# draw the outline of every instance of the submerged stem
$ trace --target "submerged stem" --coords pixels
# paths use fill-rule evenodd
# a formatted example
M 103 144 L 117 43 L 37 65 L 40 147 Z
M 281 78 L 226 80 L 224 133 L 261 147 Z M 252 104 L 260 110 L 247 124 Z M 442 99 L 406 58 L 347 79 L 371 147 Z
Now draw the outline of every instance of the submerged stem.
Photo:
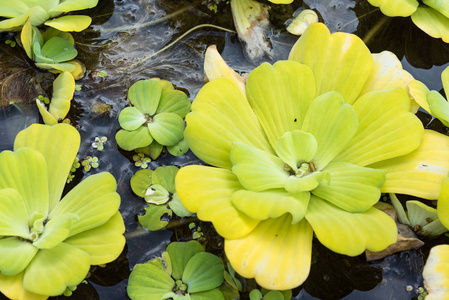
M 140 28 L 151 26 L 158 24 L 174 17 L 184 12 L 190 8 L 192 6 L 188 6 L 181 9 L 156 20 L 151 21 L 140 24 L 127 26 L 123 26 L 114 28 L 106 28 L 101 30 L 101 32 L 113 32 L 122 31 Z
M 167 45 L 156 52 L 144 57 L 137 62 L 130 66 L 131 69 L 138 65 L 138 64 L 142 63 L 151 58 L 158 55 L 166 50 L 170 48 L 188 35 L 194 31 L 205 27 L 214 28 L 220 30 L 221 30 L 232 33 L 237 33 L 233 30 L 229 29 L 219 26 L 211 24 L 201 24 L 190 29 L 184 33 L 179 37 L 172 42 Z
M 367 46 L 370 41 L 380 29 L 381 28 L 392 20 L 390 19 L 392 18 L 385 16 L 384 15 L 374 27 L 370 29 L 363 39 L 364 42 Z

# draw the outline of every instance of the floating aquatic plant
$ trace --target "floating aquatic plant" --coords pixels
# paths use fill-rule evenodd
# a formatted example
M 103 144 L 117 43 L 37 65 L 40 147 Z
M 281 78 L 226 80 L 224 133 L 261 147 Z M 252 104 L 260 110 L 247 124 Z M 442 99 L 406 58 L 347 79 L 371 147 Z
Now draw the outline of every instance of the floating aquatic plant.
M 445 300 L 449 299 L 449 245 L 444 244 L 435 246 L 431 250 L 423 270 L 424 283 L 428 293 L 425 297 L 426 300 Z
M 105 136 L 101 136 L 103 137 L 95 137 L 95 139 L 93 143 L 92 144 L 92 148 L 94 148 L 98 150 L 99 151 L 103 151 L 104 149 L 104 145 L 107 141 L 107 137 Z
M 128 92 L 128 98 L 132 106 L 124 108 L 119 115 L 119 120 L 120 124 L 123 129 L 119 130 L 116 135 L 117 144 L 123 149 L 129 151 L 145 147 L 148 149 L 141 151 L 149 153 L 152 159 L 156 159 L 160 154 L 165 146 L 172 155 L 183 155 L 188 149 L 183 139 L 183 135 L 185 126 L 184 119 L 185 115 L 190 111 L 190 102 L 184 93 L 174 89 L 169 81 L 152 79 L 138 81 L 131 86 Z
M 307 28 L 311 23 L 314 23 L 319 21 L 318 16 L 315 11 L 314 11 L 310 9 L 305 9 L 297 14 L 288 26 L 287 29 L 291 34 L 298 35 L 302 35 Z
M 373 55 L 357 36 L 345 33 L 330 34 L 328 29 L 321 23 L 313 23 L 294 46 L 287 61 L 281 61 L 272 65 L 265 63 L 251 72 L 243 89 L 240 81 L 216 58 L 223 74 L 208 73 L 209 82 L 199 92 L 186 119 L 187 125 L 185 137 L 192 150 L 198 157 L 211 166 L 188 166 L 181 169 L 176 178 L 177 191 L 184 206 L 203 220 L 212 221 L 218 233 L 225 238 L 225 252 L 234 269 L 244 277 L 253 278 L 263 287 L 276 290 L 292 288 L 299 285 L 307 278 L 310 269 L 313 232 L 323 245 L 336 252 L 351 256 L 360 255 L 364 250 L 380 251 L 396 241 L 396 226 L 388 216 L 372 206 L 379 200 L 381 192 L 405 192 L 410 194 L 438 198 L 443 176 L 433 168 L 424 167 L 408 173 L 410 159 L 406 155 L 414 155 L 417 165 L 426 161 L 420 158 L 426 136 L 422 124 L 413 113 L 418 109 L 416 103 L 409 98 L 407 84 L 414 78 L 403 69 L 398 59 L 390 51 Z M 429 135 L 446 144 L 449 137 Z M 447 172 L 449 168 L 446 162 L 439 167 Z M 447 158 L 449 147 L 440 152 Z
M 75 81 L 72 75 L 68 72 L 63 72 L 57 77 L 53 83 L 53 92 L 50 104 L 47 108 L 44 102 L 38 99 L 36 101 L 37 106 L 45 124 L 50 125 L 54 125 L 61 121 L 65 118 L 68 113 L 70 109 L 71 100 L 73 96 L 75 85 Z
M 29 17 L 32 26 L 38 26 L 44 24 L 62 31 L 82 31 L 90 25 L 92 19 L 88 16 L 80 15 L 70 15 L 60 16 L 63 14 L 78 10 L 82 10 L 95 7 L 98 3 L 98 0 L 41 0 L 37 1 L 29 0 L 21 0 L 9 1 L 5 0 L 0 2 L 0 16 L 7 19 L 0 22 L 0 31 L 11 31 L 20 30 Z
M 218 257 L 212 254 L 205 252 L 203 247 L 197 241 L 191 241 L 187 242 L 173 242 L 167 248 L 167 252 L 162 253 L 162 258 L 157 258 L 145 264 L 139 264 L 135 266 L 130 276 L 127 290 L 129 297 L 133 300 L 141 300 L 146 299 L 150 300 L 169 299 L 177 300 L 184 299 L 201 300 L 205 299 L 224 300 L 223 295 L 218 288 L 224 282 L 224 267 Z
M 134 155 L 133 156 L 134 165 L 143 169 L 147 169 L 149 165 L 148 165 L 151 161 L 152 160 L 148 157 L 146 157 L 144 153 L 136 153 L 138 154 Z
M 407 225 L 413 229 L 418 235 L 422 236 L 426 236 L 435 237 L 441 235 L 449 230 L 443 225 L 438 217 L 438 213 L 436 209 L 420 201 L 414 200 L 406 201 L 406 205 L 407 211 L 405 211 L 402 205 L 398 199 L 395 194 L 390 194 L 390 198 L 395 209 L 397 213 L 398 219 L 401 223 Z
M 80 144 L 80 135 L 71 125 L 61 124 L 51 126 L 35 124 L 20 132 L 15 139 L 14 152 L 4 150 L 0 155 L 0 215 L 0 291 L 11 299 L 42 299 L 63 294 L 67 289 L 71 290 L 85 279 L 91 265 L 103 265 L 116 259 L 124 248 L 125 241 L 123 220 L 118 210 L 120 203 L 120 197 L 116 192 L 116 181 L 110 173 L 100 173 L 88 177 L 70 191 L 61 199 L 66 180 L 73 163 Z
M 444 42 L 449 43 L 449 6 L 446 0 L 425 0 L 421 1 L 415 0 L 368 0 L 369 3 L 374 6 L 379 7 L 382 13 L 390 17 L 406 17 L 410 16 L 415 25 L 432 37 L 437 38 L 442 38 Z
M 139 170 L 131 179 L 131 188 L 136 195 L 143 197 L 148 204 L 145 215 L 138 217 L 140 223 L 148 229 L 151 230 L 158 230 L 164 227 L 169 223 L 165 220 L 161 220 L 162 216 L 166 214 L 171 217 L 173 212 L 180 217 L 192 216 L 192 213 L 185 209 L 181 203 L 175 188 L 175 177 L 179 169 L 174 166 L 162 166 L 153 171 L 148 169 Z
M 413 80 L 409 85 L 410 94 L 421 107 L 431 114 L 437 118 L 447 127 L 449 127 L 449 104 L 447 100 L 437 91 L 433 90 L 429 90 L 423 83 L 417 80 Z M 441 77 L 445 94 L 448 95 L 449 91 L 449 66 L 442 72 Z
M 70 33 L 60 31 L 50 27 L 43 35 L 37 27 L 31 25 L 30 19 L 25 24 L 21 32 L 21 43 L 28 57 L 34 61 L 36 66 L 43 69 L 49 70 L 50 72 L 59 73 L 66 71 L 71 73 L 75 79 L 79 79 L 84 75 L 85 67 L 80 61 L 74 59 L 78 53 L 74 46 L 74 39 Z

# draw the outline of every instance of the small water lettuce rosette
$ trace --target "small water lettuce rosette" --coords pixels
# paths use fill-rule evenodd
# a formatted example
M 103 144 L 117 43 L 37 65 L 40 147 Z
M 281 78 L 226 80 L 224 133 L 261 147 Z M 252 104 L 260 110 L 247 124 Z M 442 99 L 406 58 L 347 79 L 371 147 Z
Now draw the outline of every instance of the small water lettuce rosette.
M 70 72 L 75 79 L 79 79 L 84 75 L 85 67 L 80 61 L 74 59 L 78 53 L 74 46 L 74 38 L 69 32 L 63 32 L 53 28 L 49 28 L 43 33 L 36 27 L 31 25 L 30 19 L 28 19 L 21 32 L 21 44 L 25 51 L 28 57 L 34 61 L 36 66 L 54 73 L 60 73 L 65 71 Z
M 148 205 L 144 216 L 138 216 L 138 219 L 141 224 L 149 230 L 158 230 L 163 228 L 168 224 L 168 220 L 162 220 L 162 218 L 166 213 L 170 218 L 174 212 L 178 217 L 187 217 L 193 215 L 181 203 L 175 188 L 175 178 L 179 168 L 175 166 L 162 166 L 152 170 L 146 169 L 140 170 L 132 177 L 130 182 L 133 192 L 137 195 L 144 198 Z
M 431 199 L 437 199 L 449 166 L 443 165 L 440 170 L 446 168 L 445 175 L 425 167 L 419 168 L 423 137 L 428 135 L 415 114 L 417 106 L 408 94 L 407 83 L 414 78 L 403 69 L 398 59 L 390 51 L 372 55 L 363 42 L 355 35 L 344 33 L 331 34 L 323 23 L 312 23 L 294 46 L 287 61 L 280 61 L 272 65 L 264 63 L 249 74 L 244 91 L 240 80 L 233 80 L 234 74 L 221 65 L 223 76 L 208 74 L 209 82 L 201 89 L 192 105 L 192 111 L 186 118 L 185 137 L 192 151 L 209 166 L 194 165 L 181 168 L 176 178 L 176 189 L 183 205 L 202 220 L 212 222 L 217 232 L 225 238 L 225 252 L 234 269 L 242 276 L 255 279 L 264 288 L 276 290 L 290 289 L 303 283 L 310 271 L 313 233 L 323 245 L 335 252 L 351 256 L 359 255 L 366 250 L 381 251 L 397 240 L 396 226 L 392 219 L 372 206 L 379 200 L 381 192 L 401 192 Z M 416 165 L 410 166 L 408 155 L 414 155 Z M 448 137 L 437 135 L 434 139 L 447 141 Z M 449 148 L 443 153 L 448 156 Z
M 13 151 L 3 151 L 0 155 L 0 215 L 0 292 L 12 299 L 46 299 L 50 296 L 56 296 L 73 289 L 84 280 L 89 271 L 91 265 L 103 265 L 116 259 L 122 251 L 125 244 L 123 220 L 119 211 L 120 197 L 116 192 L 116 181 L 111 174 L 105 172 L 90 176 L 83 181 L 61 198 L 65 183 L 80 144 L 80 136 L 76 129 L 66 123 L 52 126 L 35 124 L 17 134 Z
M 44 25 L 63 31 L 81 31 L 85 29 L 90 25 L 92 20 L 89 16 L 79 15 L 70 15 L 60 16 L 63 14 L 71 12 L 95 7 L 98 3 L 98 0 L 41 0 L 37 1 L 33 0 L 18 0 L 12 1 L 4 0 L 0 2 L 0 16 L 7 19 L 0 21 L 0 31 L 9 31 L 20 30 L 29 17 L 31 21 L 31 25 L 36 26 Z
M 442 207 L 445 206 L 444 202 L 445 200 L 438 201 L 438 207 L 440 207 L 440 212 L 439 214 L 437 209 L 422 202 L 417 200 L 409 200 L 405 202 L 406 211 L 395 194 L 390 194 L 390 199 L 396 211 L 399 222 L 408 226 L 419 236 L 431 237 L 436 237 L 448 231 L 439 218 L 439 215 L 443 211 Z M 444 219 L 449 220 L 449 215 Z M 444 180 L 442 191 L 444 190 Z
M 171 155 L 178 156 L 184 154 L 188 149 L 187 145 L 183 138 L 185 124 L 184 119 L 186 115 L 190 110 L 191 104 L 186 94 L 179 90 L 175 90 L 172 84 L 169 81 L 154 79 L 138 81 L 131 86 L 128 92 L 128 98 L 131 106 L 124 108 L 119 115 L 119 120 L 120 124 L 123 129 L 119 130 L 116 135 L 117 144 L 123 149 L 127 151 L 137 150 L 140 152 L 148 153 L 152 159 L 156 159 L 166 146 Z
M 406 17 L 411 16 L 413 23 L 426 33 L 435 38 L 442 38 L 443 42 L 449 43 L 449 3 L 444 0 L 424 0 L 420 1 L 416 0 L 368 0 L 369 3 L 374 6 L 379 7 L 383 14 L 390 17 Z
M 217 300 L 223 300 L 225 299 L 219 288 L 223 284 L 224 278 L 224 267 L 219 258 L 213 254 L 205 252 L 203 246 L 196 241 L 191 241 L 187 242 L 174 242 L 167 246 L 167 251 L 162 254 L 162 258 L 157 258 L 145 264 L 140 264 L 136 265 L 131 273 L 127 289 L 128 295 L 132 300 L 153 300 L 168 299 L 179 300 L 183 299 L 200 300 L 212 299 Z

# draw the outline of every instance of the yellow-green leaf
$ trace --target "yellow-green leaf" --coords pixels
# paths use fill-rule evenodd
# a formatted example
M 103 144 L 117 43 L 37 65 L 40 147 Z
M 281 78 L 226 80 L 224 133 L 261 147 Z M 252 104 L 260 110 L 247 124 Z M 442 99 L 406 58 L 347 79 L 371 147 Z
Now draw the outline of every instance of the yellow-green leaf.
M 73 94 L 75 90 L 75 81 L 71 73 L 67 72 L 63 72 L 57 77 L 53 83 L 53 92 L 51 102 L 49 108 L 49 112 L 56 120 L 65 118 L 70 109 L 70 101 L 73 97 Z
M 445 178 L 442 182 L 441 192 L 438 199 L 437 206 L 437 211 L 438 217 L 443 225 L 447 228 L 449 229 L 449 178 Z
M 55 28 L 61 31 L 72 31 L 79 32 L 87 28 L 91 24 L 92 20 L 89 16 L 79 15 L 66 15 L 68 16 L 64 16 L 50 20 L 46 21 L 44 24 L 51 27 Z
M 257 148 L 239 142 L 235 142 L 232 147 L 231 154 L 231 161 L 233 164 L 232 171 L 238 178 L 241 184 L 244 188 L 255 192 L 273 188 L 283 188 L 287 179 L 290 176 L 288 172 L 284 170 L 285 163 L 278 157 Z
M 27 208 L 22 197 L 18 191 L 12 188 L 0 188 L 0 236 L 18 236 L 25 239 L 28 239 L 30 234 L 29 229 L 28 216 L 27 212 Z
M 184 130 L 185 126 L 184 120 L 178 115 L 173 113 L 159 113 L 154 116 L 152 121 L 148 122 L 148 128 L 150 133 L 154 139 L 160 144 L 166 146 L 172 146 L 177 144 L 183 137 Z
M 10 276 L 18 274 L 24 270 L 28 265 L 38 251 L 38 248 L 37 248 L 27 241 L 22 240 L 16 237 L 7 237 L 0 239 L 0 270 L 2 274 Z
M 72 225 L 78 221 L 79 221 L 79 217 L 75 214 L 71 213 L 65 213 L 52 218 L 49 222 L 45 224 L 44 231 L 40 236 L 37 241 L 32 244 L 39 249 L 50 249 L 55 247 L 67 238 L 70 232 Z
M 249 217 L 235 208 L 231 201 L 232 194 L 237 191 L 243 189 L 235 175 L 229 170 L 204 166 L 194 166 L 182 167 L 178 172 L 176 178 L 176 189 L 180 199 L 185 208 L 191 212 L 196 213 L 201 220 L 213 222 L 215 228 L 220 235 L 226 238 L 239 238 L 249 233 L 260 222 Z
M 0 273 L 0 291 L 7 297 L 11 299 L 17 299 L 38 300 L 46 300 L 49 296 L 35 294 L 28 291 L 23 287 L 23 280 L 24 272 L 12 276 L 8 276 Z
M 116 182 L 114 177 L 109 173 L 104 172 L 98 174 L 92 175 L 86 178 L 68 193 L 57 205 L 51 212 L 49 216 L 50 220 L 62 214 L 71 213 L 78 215 L 81 220 L 71 225 L 70 236 L 100 226 L 107 222 L 118 210 L 120 203 L 120 197 L 116 192 Z
M 291 215 L 287 214 L 279 218 L 262 221 L 256 228 L 247 235 L 239 239 L 225 239 L 225 249 L 226 255 L 235 271 L 246 278 L 255 278 L 258 284 L 267 289 L 281 290 L 294 288 L 303 283 L 309 274 L 310 269 L 313 231 L 309 224 L 305 219 L 298 223 L 292 225 Z
M 384 160 L 407 154 L 416 149 L 420 144 L 424 129 L 421 122 L 414 114 L 410 112 L 410 101 L 405 92 L 400 88 L 391 90 L 371 92 L 366 94 L 359 98 L 353 106 L 359 121 L 359 126 L 356 134 L 334 161 L 343 161 L 352 163 L 359 166 L 364 166 Z
M 293 171 L 297 171 L 299 166 L 303 163 L 307 163 L 310 162 L 316 153 L 317 149 L 317 142 L 313 135 L 309 133 L 306 133 L 300 130 L 294 130 L 296 131 L 286 133 L 277 141 L 276 148 L 276 152 L 279 157 L 286 163 L 290 166 Z
M 141 126 L 136 130 L 130 131 L 122 129 L 118 131 L 115 137 L 119 147 L 127 151 L 130 151 L 139 148 L 149 146 L 153 142 L 153 138 L 150 133 L 147 126 Z
M 161 299 L 166 294 L 172 291 L 175 284 L 174 280 L 163 270 L 152 264 L 137 264 L 134 268 L 130 276 L 127 291 L 128 295 L 132 300 L 149 299 Z
M 392 89 L 399 87 L 408 93 L 408 83 L 414 79 L 412 75 L 407 71 L 403 70 L 401 62 L 394 53 L 387 51 L 383 51 L 380 53 L 373 53 L 372 56 L 374 64 L 373 69 L 364 87 L 359 96 L 371 91 Z M 419 106 L 411 98 L 411 110 L 414 114 L 418 110 Z
M 363 212 L 367 210 L 379 200 L 381 194 L 380 189 L 385 182 L 386 171 L 357 166 L 349 163 L 336 162 L 332 162 L 323 170 L 329 173 L 330 180 L 323 180 L 317 188 L 312 191 L 313 194 L 324 199 L 341 208 L 349 212 Z
M 279 138 L 286 132 L 301 129 L 304 118 L 311 102 L 315 97 L 315 83 L 314 76 L 309 67 L 292 61 L 280 61 L 272 65 L 265 63 L 253 70 L 248 77 L 246 88 L 248 100 L 264 130 L 271 145 L 274 149 Z
M 449 43 L 449 18 L 445 16 L 436 10 L 432 8 L 423 6 L 419 6 L 417 10 L 411 16 L 412 21 L 422 30 L 432 37 L 437 38 L 441 38 L 444 42 Z
M 395 243 L 397 238 L 397 230 L 395 222 L 385 213 L 375 208 L 371 208 L 362 213 L 352 213 L 345 211 L 318 197 L 312 195 L 305 218 L 311 225 L 319 241 L 325 246 L 331 250 L 338 253 L 353 256 L 359 255 L 367 249 L 371 251 L 376 252 L 383 250 L 391 244 Z
M 427 101 L 427 96 L 430 91 L 429 90 L 426 85 L 421 82 L 417 80 L 412 80 L 408 85 L 410 95 L 423 109 L 430 113 L 431 113 L 429 105 Z
M 357 132 L 357 127 L 358 123 L 356 115 L 353 108 L 349 105 L 344 103 L 344 100 L 339 92 L 330 92 L 316 98 L 312 103 L 306 115 L 302 129 L 303 131 L 311 133 L 314 137 L 318 145 L 316 154 L 314 156 L 314 164 L 317 170 L 321 170 L 344 148 Z
M 85 252 L 68 244 L 62 243 L 51 249 L 43 249 L 39 250 L 25 271 L 23 282 L 24 288 L 31 292 L 52 296 L 56 296 L 61 294 L 66 290 L 67 286 L 76 286 L 85 278 L 90 268 L 90 264 L 89 255 Z M 43 271 L 46 276 L 43 276 Z
M 125 245 L 125 239 L 123 235 L 125 228 L 121 214 L 117 211 L 106 223 L 100 226 L 78 234 L 66 239 L 64 242 L 84 251 L 90 255 L 90 265 L 100 265 L 108 263 L 116 259 L 122 251 Z
M 276 218 L 286 213 L 291 214 L 293 224 L 297 223 L 303 219 L 306 211 L 310 196 L 310 192 L 289 193 L 282 189 L 274 189 L 261 192 L 254 192 L 243 190 L 235 192 L 232 196 L 232 202 L 238 210 L 244 213 L 250 217 L 257 220 L 265 220 L 269 218 Z
M 449 276 L 449 245 L 444 244 L 435 246 L 430 250 L 429 256 L 423 270 L 424 283 L 428 294 L 426 297 L 426 300 L 449 300 L 449 282 L 448 284 Z
M 415 12 L 419 4 L 417 0 L 367 0 L 372 5 L 381 8 L 382 13 L 390 17 L 405 17 L 409 16 Z
M 140 80 L 131 86 L 128 91 L 128 98 L 131 103 L 143 114 L 154 115 L 158 107 L 162 91 L 162 87 L 160 82 L 156 80 Z
M 80 136 L 78 132 L 73 126 L 66 124 L 58 124 L 53 126 L 49 126 L 37 124 L 33 124 L 18 134 L 15 140 L 14 147 L 15 150 L 22 147 L 30 147 L 35 149 L 42 153 L 46 160 L 48 173 L 49 203 L 49 210 L 51 210 L 61 198 L 62 192 L 66 182 L 67 177 L 71 168 L 80 144 Z
M 266 138 L 258 120 L 242 91 L 232 82 L 223 78 L 219 78 L 206 84 L 199 92 L 192 105 L 192 112 L 188 114 L 186 118 L 187 126 L 184 135 L 192 151 L 202 160 L 211 165 L 230 169 L 232 165 L 230 161 L 230 153 L 233 142 L 242 142 L 270 153 L 275 153 Z
M 312 70 L 315 77 L 317 96 L 332 91 L 337 91 L 342 95 L 346 103 L 353 104 L 359 95 L 371 73 L 373 66 L 373 60 L 370 51 L 360 38 L 355 35 L 341 32 L 331 34 L 325 25 L 321 23 L 314 23 L 309 26 L 305 32 L 294 45 L 289 56 L 289 60 L 293 60 L 309 66 Z
M 45 159 L 40 152 L 30 148 L 23 148 L 14 152 L 8 151 L 4 151 L 0 153 L 0 189 L 9 188 L 15 189 L 21 196 L 20 198 L 17 193 L 9 194 L 14 200 L 18 200 L 17 209 L 23 209 L 22 203 L 26 206 L 26 211 L 28 214 L 28 218 L 34 213 L 41 213 L 46 218 L 49 208 L 48 198 L 49 196 L 47 172 L 47 167 Z M 23 199 L 21 204 L 21 198 Z
M 442 180 L 448 176 L 449 170 L 449 137 L 431 130 L 425 130 L 421 143 L 418 149 L 406 155 L 377 163 L 368 167 L 387 170 L 386 183 L 381 189 L 383 193 L 393 193 L 406 194 L 433 200 L 437 199 L 440 193 Z
M 146 118 L 137 108 L 133 107 L 126 107 L 120 112 L 119 116 L 119 120 L 120 126 L 124 129 L 128 131 L 131 131 L 136 130 L 146 122 Z

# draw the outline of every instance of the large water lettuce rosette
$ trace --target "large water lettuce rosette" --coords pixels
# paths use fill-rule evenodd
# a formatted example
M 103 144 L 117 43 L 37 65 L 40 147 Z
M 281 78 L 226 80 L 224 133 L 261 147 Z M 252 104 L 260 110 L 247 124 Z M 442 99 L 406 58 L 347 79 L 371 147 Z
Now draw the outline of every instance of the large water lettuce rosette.
M 80 145 L 80 136 L 76 129 L 66 123 L 50 126 L 35 124 L 17 134 L 13 151 L 3 151 L 0 156 L 0 291 L 11 299 L 30 299 L 39 300 L 64 293 L 66 289 L 73 290 L 87 275 L 91 265 L 101 265 L 115 260 L 123 249 L 125 244 L 123 220 L 119 211 L 120 197 L 116 192 L 116 181 L 111 174 L 105 172 L 90 176 L 81 182 L 61 199 L 67 177 Z
M 407 84 L 412 78 L 401 66 L 396 57 L 388 52 L 372 55 L 362 41 L 354 35 L 343 33 L 331 34 L 322 23 L 311 25 L 293 48 L 288 61 L 280 61 L 272 65 L 264 63 L 249 74 L 245 90 L 235 81 L 224 78 L 213 79 L 201 89 L 192 105 L 192 113 L 188 114 L 185 136 L 193 152 L 210 166 L 193 165 L 181 168 L 176 179 L 177 192 L 184 206 L 203 220 L 213 222 L 217 232 L 225 238 L 225 252 L 235 270 L 245 277 L 255 278 L 261 286 L 271 289 L 289 289 L 299 285 L 307 278 L 310 269 L 313 232 L 322 244 L 336 252 L 352 256 L 359 255 L 365 250 L 380 251 L 396 241 L 396 226 L 388 216 L 372 206 L 379 200 L 381 192 L 403 192 L 427 198 L 437 199 L 444 175 L 434 173 L 424 167 L 413 172 L 417 168 L 406 155 L 414 155 L 417 164 L 423 161 L 419 158 L 421 139 L 429 135 L 413 112 L 417 107 L 407 94 Z M 441 134 L 435 139 L 445 139 Z

